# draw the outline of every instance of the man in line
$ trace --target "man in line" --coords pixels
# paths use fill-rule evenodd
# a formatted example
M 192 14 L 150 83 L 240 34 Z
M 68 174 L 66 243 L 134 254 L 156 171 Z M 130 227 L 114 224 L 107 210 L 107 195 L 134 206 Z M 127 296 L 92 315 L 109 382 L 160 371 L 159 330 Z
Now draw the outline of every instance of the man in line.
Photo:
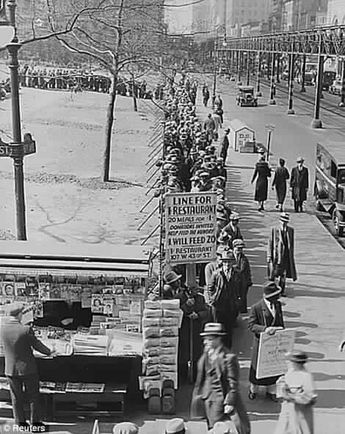
M 247 313 L 247 296 L 250 286 L 252 286 L 252 281 L 250 265 L 248 259 L 244 253 L 243 250 L 245 246 L 243 239 L 237 239 L 233 241 L 234 254 L 236 259 L 236 264 L 237 270 L 239 274 L 240 280 L 239 290 L 240 306 L 240 313 Z
M 207 289 L 208 291 L 208 300 L 211 307 L 213 321 L 222 323 L 227 333 L 226 345 L 231 349 L 232 341 L 232 332 L 235 325 L 239 310 L 239 273 L 235 270 L 236 260 L 232 251 L 230 250 L 225 250 L 222 254 L 222 267 L 215 271 L 212 276 Z
M 216 129 L 216 125 L 211 113 L 209 113 L 207 118 L 204 122 L 204 130 L 206 131 L 208 140 L 208 143 L 211 143 L 214 137 L 214 133 Z
M 230 216 L 230 222 L 223 229 L 223 233 L 227 234 L 229 238 L 228 242 L 230 249 L 233 249 L 233 241 L 237 239 L 243 239 L 240 229 L 238 225 L 239 223 L 240 215 L 236 212 L 232 212 Z
M 307 192 L 309 185 L 309 178 L 308 169 L 304 165 L 304 159 L 300 156 L 297 160 L 297 167 L 294 167 L 291 172 L 290 186 L 292 191 L 292 198 L 294 201 L 294 206 L 295 212 L 303 212 L 303 202 L 307 200 Z
M 263 299 L 251 307 L 248 324 L 249 330 L 254 334 L 252 356 L 249 376 L 250 386 L 248 397 L 252 400 L 256 398 L 258 386 L 266 386 L 266 397 L 275 402 L 277 401 L 276 394 L 276 382 L 280 376 L 276 376 L 257 379 L 257 366 L 260 336 L 261 333 L 266 333 L 270 335 L 275 335 L 276 331 L 284 328 L 283 314 L 281 304 L 279 301 L 281 290 L 274 282 L 268 282 L 264 284 Z
M 280 226 L 272 228 L 270 234 L 267 251 L 267 256 L 269 280 L 273 281 L 278 278 L 278 285 L 282 290 L 281 296 L 285 296 L 285 292 L 286 278 L 292 278 L 295 282 L 297 279 L 297 275 L 294 257 L 294 229 L 288 225 L 289 221 L 289 213 L 282 213 L 280 216 Z
M 250 423 L 243 403 L 239 391 L 239 364 L 236 356 L 223 344 L 222 339 L 226 334 L 222 325 L 218 323 L 207 323 L 202 334 L 204 342 L 204 352 L 199 360 L 197 377 L 193 393 L 191 411 L 193 417 L 202 417 L 206 416 L 209 427 L 213 428 L 216 423 L 222 421 L 227 420 L 230 416 L 234 423 L 239 433 L 246 434 L 250 434 Z
M 3 344 L 5 359 L 5 373 L 9 384 L 15 422 L 19 427 L 28 428 L 24 410 L 24 388 L 30 404 L 30 421 L 33 426 L 42 427 L 44 426 L 41 421 L 39 409 L 39 381 L 37 365 L 33 353 L 33 349 L 45 355 L 50 356 L 54 353 L 40 341 L 35 336 L 32 327 L 21 324 L 24 306 L 17 303 L 8 306 L 8 311 L 9 317 L 7 317 L 1 328 L 1 339 Z

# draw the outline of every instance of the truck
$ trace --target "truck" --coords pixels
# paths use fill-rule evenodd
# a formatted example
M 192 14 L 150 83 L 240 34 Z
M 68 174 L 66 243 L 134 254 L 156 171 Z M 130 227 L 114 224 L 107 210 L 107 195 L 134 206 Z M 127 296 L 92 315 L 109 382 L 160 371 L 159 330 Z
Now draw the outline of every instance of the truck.
M 345 231 L 345 142 L 328 141 L 324 143 L 318 143 L 316 147 L 315 181 L 314 190 L 314 194 L 316 202 L 316 210 L 327 212 L 331 215 L 336 235 L 343 236 Z

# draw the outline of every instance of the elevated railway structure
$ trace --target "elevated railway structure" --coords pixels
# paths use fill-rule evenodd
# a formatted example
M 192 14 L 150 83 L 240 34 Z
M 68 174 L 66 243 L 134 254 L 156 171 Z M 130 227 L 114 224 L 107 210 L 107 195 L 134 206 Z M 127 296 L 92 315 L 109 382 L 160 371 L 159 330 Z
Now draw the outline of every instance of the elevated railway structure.
M 314 113 L 311 125 L 314 128 L 322 128 L 322 122 L 320 118 L 320 111 L 322 95 L 324 64 L 327 59 L 331 58 L 336 59 L 342 64 L 341 73 L 342 90 L 339 107 L 345 107 L 345 25 L 321 27 L 313 29 L 238 38 L 219 37 L 215 46 L 216 50 L 215 57 L 227 65 L 229 70 L 237 75 L 238 82 L 242 81 L 244 74 L 248 85 L 251 74 L 255 72 L 257 93 L 260 94 L 260 80 L 265 74 L 270 81 L 270 104 L 275 104 L 275 98 L 276 83 L 280 81 L 283 73 L 283 64 L 287 65 L 288 93 L 288 114 L 294 114 L 293 101 L 295 77 L 298 68 L 301 79 L 301 93 L 305 92 L 306 63 L 310 56 L 317 57 L 317 65 L 315 83 Z

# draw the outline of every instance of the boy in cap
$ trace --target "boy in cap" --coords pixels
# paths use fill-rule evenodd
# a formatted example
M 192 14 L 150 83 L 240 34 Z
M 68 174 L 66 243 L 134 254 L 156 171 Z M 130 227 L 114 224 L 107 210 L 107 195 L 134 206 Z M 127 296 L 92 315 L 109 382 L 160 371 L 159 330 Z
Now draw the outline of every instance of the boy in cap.
M 294 229 L 288 225 L 290 217 L 288 213 L 282 213 L 280 216 L 280 226 L 271 229 L 267 250 L 267 258 L 269 279 L 272 280 L 278 279 L 278 284 L 282 290 L 282 296 L 285 296 L 285 292 L 286 278 L 292 278 L 295 282 L 297 279 L 297 275 L 294 256 Z
M 28 399 L 30 403 L 30 421 L 33 426 L 39 427 L 43 427 L 40 417 L 39 406 L 39 380 L 37 366 L 35 358 L 33 354 L 33 349 L 45 355 L 50 356 L 54 353 L 40 341 L 36 337 L 31 327 L 21 324 L 24 306 L 18 303 L 13 303 L 7 307 L 8 316 L 2 325 L 0 333 L 4 351 L 5 359 L 5 374 L 8 380 L 15 422 L 19 427 L 27 427 L 26 419 L 24 409 L 24 387 Z
M 282 309 L 279 299 L 281 292 L 281 288 L 274 282 L 265 282 L 263 289 L 263 299 L 252 306 L 250 310 L 248 325 L 249 330 L 254 334 L 253 346 L 250 371 L 249 375 L 250 387 L 248 397 L 252 400 L 256 398 L 257 390 L 258 386 L 266 386 L 266 396 L 273 401 L 277 401 L 276 394 L 276 382 L 279 376 L 269 377 L 258 379 L 256 375 L 259 345 L 261 333 L 267 333 L 272 336 L 278 330 L 284 329 L 284 323 Z
M 250 425 L 248 417 L 239 392 L 239 364 L 236 355 L 231 352 L 223 343 L 223 339 L 226 335 L 223 325 L 219 323 L 206 323 L 202 335 L 204 342 L 204 352 L 199 360 L 197 377 L 192 398 L 191 413 L 192 417 L 206 417 L 209 427 L 213 428 L 217 422 L 224 421 L 230 417 L 234 422 L 238 431 L 244 434 L 250 434 Z

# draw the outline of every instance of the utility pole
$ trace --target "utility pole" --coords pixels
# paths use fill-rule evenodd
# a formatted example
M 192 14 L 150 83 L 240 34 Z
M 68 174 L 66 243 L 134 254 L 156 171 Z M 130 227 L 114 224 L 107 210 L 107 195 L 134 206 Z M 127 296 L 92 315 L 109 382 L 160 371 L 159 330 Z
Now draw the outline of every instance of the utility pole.
M 261 82 L 260 83 L 261 77 L 261 54 L 259 51 L 257 54 L 258 58 L 257 73 L 257 94 L 256 92 L 257 97 L 261 97 L 262 95 L 260 86 Z
M 293 108 L 293 96 L 294 76 L 294 67 L 295 57 L 294 53 L 290 53 L 289 56 L 289 90 L 288 105 L 288 109 L 287 113 L 291 115 L 295 114 L 295 112 Z
M 305 83 L 306 65 L 306 55 L 304 54 L 302 58 L 302 80 L 300 92 L 302 93 L 306 92 Z
M 322 40 L 321 33 L 319 33 L 319 43 L 318 62 L 317 79 L 315 95 L 314 110 L 314 117 L 311 124 L 312 128 L 318 129 L 322 127 L 322 122 L 320 119 L 320 109 L 322 89 L 323 74 L 324 56 L 320 53 L 322 53 Z

